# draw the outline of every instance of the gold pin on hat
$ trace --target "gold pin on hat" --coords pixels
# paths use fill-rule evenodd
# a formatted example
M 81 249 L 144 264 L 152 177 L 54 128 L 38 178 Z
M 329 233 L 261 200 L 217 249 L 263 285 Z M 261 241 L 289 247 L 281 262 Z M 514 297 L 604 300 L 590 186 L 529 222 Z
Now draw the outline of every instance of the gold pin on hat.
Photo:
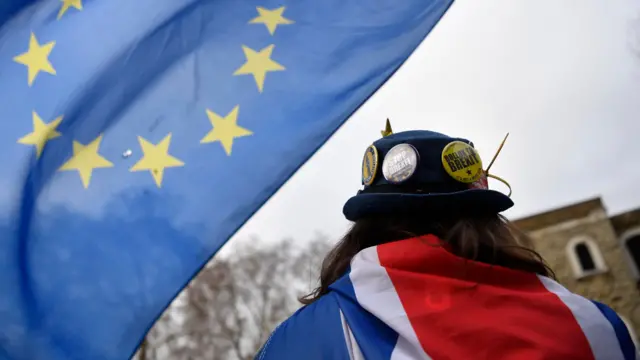
M 444 169 L 451 177 L 460 182 L 470 184 L 470 188 L 479 188 L 486 189 L 488 185 L 487 178 L 492 178 L 505 184 L 509 190 L 508 197 L 513 193 L 510 184 L 501 177 L 488 173 L 500 153 L 509 135 L 507 133 L 486 169 L 482 171 L 482 161 L 478 152 L 475 148 L 472 143 L 467 143 L 460 141 L 454 141 L 446 145 L 442 153 L 442 162 Z
M 381 133 L 382 137 L 386 137 L 393 134 L 393 132 L 390 123 L 389 119 L 387 119 L 385 129 L 381 131 Z
M 441 156 L 442 164 L 445 170 L 451 177 L 460 182 L 470 184 L 480 179 L 483 173 L 482 165 L 482 161 L 477 150 L 468 143 L 461 141 L 453 141 L 446 145 L 442 152 Z
M 374 145 L 370 145 L 367 149 L 363 158 L 362 165 L 362 181 L 363 185 L 367 186 L 371 185 L 374 181 L 378 170 L 378 151 Z

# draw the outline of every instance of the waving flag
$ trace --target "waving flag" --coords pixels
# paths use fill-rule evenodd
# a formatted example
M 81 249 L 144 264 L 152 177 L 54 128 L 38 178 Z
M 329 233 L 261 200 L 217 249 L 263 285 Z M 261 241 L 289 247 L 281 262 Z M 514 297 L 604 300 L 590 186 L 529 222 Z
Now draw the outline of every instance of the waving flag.
M 482 359 L 536 360 L 541 359 L 594 360 L 635 360 L 640 358 L 624 322 L 613 310 L 604 304 L 589 300 L 571 292 L 550 278 L 457 257 L 443 248 L 439 239 L 430 235 L 388 243 L 364 249 L 354 257 L 349 273 L 332 284 L 329 293 L 310 305 L 301 309 L 275 331 L 258 354 L 256 360 L 315 360 L 334 359 L 357 360 L 419 360 Z
M 131 355 L 156 318 L 183 287 L 241 225 L 335 132 L 340 125 L 398 68 L 438 22 L 450 4 L 451 0 L 299 1 L 247 0 L 53 0 L 31 1 L 4 0 L 0 12 L 0 218 L 0 359 L 123 359 Z

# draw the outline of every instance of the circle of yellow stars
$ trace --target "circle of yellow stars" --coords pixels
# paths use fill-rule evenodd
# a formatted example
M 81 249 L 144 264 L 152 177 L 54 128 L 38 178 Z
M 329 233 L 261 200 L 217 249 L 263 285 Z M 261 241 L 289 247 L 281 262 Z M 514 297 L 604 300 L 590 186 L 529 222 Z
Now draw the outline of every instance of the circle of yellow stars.
M 169 133 L 157 145 L 138 135 L 138 140 L 143 156 L 128 170 L 132 172 L 149 171 L 158 189 L 162 186 L 165 169 L 185 166 L 183 161 L 169 154 L 169 148 L 173 134 Z M 115 167 L 113 163 L 98 153 L 104 135 L 100 135 L 86 145 L 74 140 L 72 157 L 60 167 L 58 171 L 77 171 L 84 188 L 88 188 L 95 169 Z M 238 138 L 252 135 L 252 131 L 237 125 L 240 106 L 236 105 L 228 114 L 222 116 L 209 109 L 205 111 L 212 128 L 201 140 L 202 144 L 220 142 L 227 156 L 231 156 L 234 140 Z M 241 47 L 246 60 L 233 74 L 234 76 L 251 75 L 260 94 L 264 91 L 267 73 L 286 70 L 285 66 L 272 59 L 275 45 L 271 44 L 259 50 L 255 50 L 245 45 Z M 15 62 L 27 67 L 27 84 L 31 88 L 41 72 L 56 76 L 56 71 L 49 58 L 55 46 L 55 41 L 42 42 L 31 32 L 27 51 L 14 57 Z M 18 139 L 18 143 L 35 147 L 36 159 L 40 158 L 48 142 L 62 136 L 57 129 L 63 120 L 63 114 L 46 123 L 35 110 L 32 114 L 33 131 Z M 291 25 L 294 21 L 284 17 L 285 7 L 270 9 L 257 7 L 258 16 L 250 20 L 248 24 L 263 24 L 272 37 L 280 25 Z M 62 4 L 57 15 L 58 21 L 67 15 L 72 8 L 78 11 L 83 11 L 82 0 L 59 0 Z

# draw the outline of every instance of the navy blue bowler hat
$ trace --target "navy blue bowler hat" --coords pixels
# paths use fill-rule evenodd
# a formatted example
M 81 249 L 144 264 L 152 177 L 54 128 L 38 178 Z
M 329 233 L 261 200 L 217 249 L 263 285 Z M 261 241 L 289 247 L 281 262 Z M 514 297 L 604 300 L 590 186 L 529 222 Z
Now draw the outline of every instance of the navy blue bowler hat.
M 514 205 L 509 196 L 497 191 L 488 189 L 487 174 L 482 168 L 482 162 L 479 154 L 470 141 L 462 138 L 453 138 L 433 131 L 409 131 L 392 134 L 388 123 L 385 136 L 376 141 L 366 150 L 362 165 L 362 181 L 364 188 L 346 202 L 342 211 L 348 220 L 355 221 L 366 216 L 423 212 L 439 216 L 459 216 L 467 214 L 497 214 L 508 209 Z

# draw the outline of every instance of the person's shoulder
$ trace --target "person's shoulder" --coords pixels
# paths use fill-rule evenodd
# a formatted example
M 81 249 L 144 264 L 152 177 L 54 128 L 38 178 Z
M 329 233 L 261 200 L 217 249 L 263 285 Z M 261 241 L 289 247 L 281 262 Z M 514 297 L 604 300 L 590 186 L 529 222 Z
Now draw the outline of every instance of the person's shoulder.
M 601 302 L 590 299 L 573 292 L 554 280 L 543 276 L 539 276 L 546 289 L 560 299 L 563 306 L 569 309 L 576 323 L 588 342 L 595 358 L 637 360 L 637 350 L 625 323 L 613 309 Z
M 619 345 L 625 359 L 625 360 L 629 359 L 634 360 L 638 357 L 638 353 L 626 323 L 622 319 L 615 310 L 603 303 L 594 300 L 590 300 L 598 309 L 605 319 L 606 319 L 613 329 Z
M 276 328 L 255 357 L 256 360 L 316 359 L 349 359 L 343 328 L 343 321 L 339 306 L 332 294 L 328 294 L 312 303 L 301 308 Z

